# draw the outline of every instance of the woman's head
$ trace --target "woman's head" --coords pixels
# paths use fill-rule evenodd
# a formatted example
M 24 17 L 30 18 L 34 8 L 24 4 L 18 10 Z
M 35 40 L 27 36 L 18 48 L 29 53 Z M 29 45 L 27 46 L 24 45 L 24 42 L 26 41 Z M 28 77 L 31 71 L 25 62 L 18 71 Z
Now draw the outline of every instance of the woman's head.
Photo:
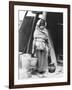
M 42 19 L 41 19 L 37 22 L 37 26 L 42 30 L 46 27 L 46 21 Z

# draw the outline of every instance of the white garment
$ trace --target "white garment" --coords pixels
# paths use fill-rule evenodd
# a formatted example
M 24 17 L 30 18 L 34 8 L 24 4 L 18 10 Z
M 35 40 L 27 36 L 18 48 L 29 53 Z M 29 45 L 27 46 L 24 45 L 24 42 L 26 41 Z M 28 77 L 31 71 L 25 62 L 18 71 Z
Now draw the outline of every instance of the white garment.
M 46 28 L 45 28 L 42 30 L 39 29 L 41 28 L 36 28 L 34 32 L 34 38 L 37 38 L 48 39 L 48 33 Z
M 46 43 L 47 44 L 45 40 L 48 40 L 48 33 L 46 29 L 40 30 L 39 28 L 35 30 L 34 35 L 34 44 L 36 45 L 37 49 L 43 50 L 47 47 Z

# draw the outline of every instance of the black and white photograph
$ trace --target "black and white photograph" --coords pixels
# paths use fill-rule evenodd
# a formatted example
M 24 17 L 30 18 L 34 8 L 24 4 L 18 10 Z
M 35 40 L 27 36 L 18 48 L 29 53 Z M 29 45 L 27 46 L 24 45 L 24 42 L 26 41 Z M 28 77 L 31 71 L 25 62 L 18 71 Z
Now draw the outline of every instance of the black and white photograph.
M 69 76 L 68 72 L 69 68 L 69 64 L 70 60 L 68 63 L 69 56 L 68 52 L 69 52 L 68 46 L 69 46 L 68 42 L 69 38 L 69 31 L 68 33 L 69 25 L 68 27 L 69 19 L 69 6 L 63 5 L 63 6 L 58 5 L 58 6 L 46 4 L 46 7 L 45 4 L 35 4 L 33 3 L 29 5 L 29 3 L 20 3 L 20 6 L 19 3 L 13 3 L 13 7 L 14 7 L 13 11 L 14 17 L 14 36 L 14 59 L 13 63 L 14 65 L 12 66 L 14 70 L 12 76 L 13 74 L 14 85 L 32 85 L 32 84 L 36 86 L 42 85 L 46 83 L 46 86 L 52 83 L 53 85 L 61 83 L 63 84 L 61 85 L 69 83 Z M 39 6 L 40 5 L 42 6 Z
M 18 71 L 19 75 L 19 79 L 30 78 L 47 78 L 58 77 L 62 77 L 63 73 L 63 13 L 50 12 L 40 11 L 42 12 L 36 11 L 24 11 L 19 10 L 18 13 L 19 14 L 18 25 L 19 31 L 18 29 L 19 35 L 19 56 L 18 60 L 19 66 L 18 65 L 19 73 Z

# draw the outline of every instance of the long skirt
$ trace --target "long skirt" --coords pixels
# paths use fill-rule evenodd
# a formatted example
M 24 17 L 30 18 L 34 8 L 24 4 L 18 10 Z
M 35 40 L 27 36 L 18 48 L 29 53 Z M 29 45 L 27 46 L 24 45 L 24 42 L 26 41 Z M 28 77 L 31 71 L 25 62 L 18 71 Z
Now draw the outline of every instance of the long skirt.
M 36 50 L 36 55 L 38 59 L 37 66 L 37 70 L 40 72 L 44 72 L 48 70 L 48 55 L 46 51 L 47 50 Z

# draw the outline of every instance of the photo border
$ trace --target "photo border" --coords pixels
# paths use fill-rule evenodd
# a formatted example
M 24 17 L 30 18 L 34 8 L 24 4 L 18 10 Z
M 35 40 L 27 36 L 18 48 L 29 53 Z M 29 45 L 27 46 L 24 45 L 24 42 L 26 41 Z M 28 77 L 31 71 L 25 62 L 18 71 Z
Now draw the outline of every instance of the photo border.
M 37 87 L 52 86 L 57 86 L 66 85 L 70 85 L 70 5 L 61 4 L 57 4 L 45 3 L 40 3 L 26 2 L 11 1 L 9 1 L 9 86 L 10 90 L 12 88 L 22 88 Z M 67 30 L 68 36 L 67 40 L 68 48 L 67 46 L 68 54 L 67 52 L 68 57 L 67 62 L 68 67 L 66 68 L 68 69 L 67 72 L 68 70 L 67 75 L 67 82 L 61 82 L 53 83 L 49 83 L 35 84 L 28 84 L 22 85 L 24 84 L 20 85 L 14 85 L 14 6 L 16 5 L 21 5 L 28 6 L 32 6 L 47 7 L 51 7 L 56 8 L 54 7 L 63 8 L 67 8 L 68 10 L 68 15 L 67 13 L 68 17 L 67 15 L 68 26 Z

